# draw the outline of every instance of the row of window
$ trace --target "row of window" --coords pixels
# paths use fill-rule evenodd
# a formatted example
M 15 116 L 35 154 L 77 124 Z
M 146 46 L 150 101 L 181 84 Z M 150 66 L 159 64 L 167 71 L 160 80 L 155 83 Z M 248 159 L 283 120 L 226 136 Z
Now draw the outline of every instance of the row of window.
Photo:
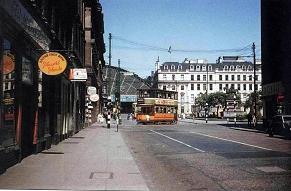
M 223 85 L 224 84 L 219 84 L 219 90 L 221 91 L 227 89 L 233 89 L 242 90 L 246 91 L 247 89 L 247 85 L 248 85 L 248 90 L 252 91 L 253 89 L 253 84 L 241 84 L 236 84 L 236 87 L 235 84 L 225 84 L 224 88 Z M 197 84 L 196 89 L 197 90 L 207 90 L 207 84 Z M 213 84 L 209 84 L 209 90 L 213 90 Z M 190 84 L 190 86 L 191 90 L 195 90 L 194 88 L 194 84 Z M 174 85 L 172 85 L 171 88 L 171 90 L 176 90 L 176 86 Z M 181 85 L 180 88 L 181 90 L 185 90 L 185 86 L 183 85 Z M 163 85 L 163 90 L 167 90 L 167 86 L 165 85 Z M 259 85 L 255 84 L 255 89 L 258 90 L 258 86 Z
M 241 75 L 226 75 L 224 77 L 225 82 L 230 80 L 235 81 L 235 80 L 240 81 L 241 81 Z M 242 79 L 243 81 L 247 81 L 247 77 L 249 81 L 252 81 L 253 79 L 253 75 L 242 75 Z M 207 80 L 207 75 L 200 75 L 196 75 L 196 79 L 197 81 L 201 81 L 201 76 L 202 76 L 202 80 L 205 81 Z M 208 79 L 209 81 L 213 81 L 213 75 L 208 75 Z M 181 74 L 181 76 L 180 80 L 185 80 L 185 78 L 184 74 Z M 163 80 L 167 80 L 167 78 L 166 74 L 163 74 Z M 222 81 L 223 79 L 223 75 L 219 75 L 219 80 Z M 195 80 L 194 75 L 191 75 L 191 81 L 193 81 Z M 176 80 L 176 77 L 173 73 L 172 78 L 172 80 Z M 258 80 L 258 75 L 256 75 L 256 80 Z M 236 76 L 236 78 L 234 77 Z
M 244 71 L 248 70 L 251 71 L 253 69 L 251 65 L 247 66 L 243 65 L 243 66 L 238 65 L 236 66 L 232 65 L 230 66 L 224 65 L 223 68 L 224 71 L 233 71 L 242 69 Z M 207 68 L 206 65 L 201 65 L 203 66 L 197 65 L 190 65 L 190 70 L 202 71 L 206 71 Z M 175 70 L 176 68 L 176 66 L 174 65 L 168 66 L 170 65 L 164 65 L 163 68 L 165 70 L 172 69 L 170 70 Z M 210 65 L 208 65 L 208 71 L 212 71 L 212 66 Z M 178 65 L 177 68 L 178 70 L 182 70 L 182 65 Z

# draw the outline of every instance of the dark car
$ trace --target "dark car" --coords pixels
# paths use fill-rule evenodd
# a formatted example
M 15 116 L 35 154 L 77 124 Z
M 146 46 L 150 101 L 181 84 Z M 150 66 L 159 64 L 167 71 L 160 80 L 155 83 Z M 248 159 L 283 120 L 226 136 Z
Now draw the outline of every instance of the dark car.
M 273 136 L 275 134 L 286 136 L 290 136 L 291 126 L 291 115 L 277 115 L 273 116 L 269 126 L 269 136 Z

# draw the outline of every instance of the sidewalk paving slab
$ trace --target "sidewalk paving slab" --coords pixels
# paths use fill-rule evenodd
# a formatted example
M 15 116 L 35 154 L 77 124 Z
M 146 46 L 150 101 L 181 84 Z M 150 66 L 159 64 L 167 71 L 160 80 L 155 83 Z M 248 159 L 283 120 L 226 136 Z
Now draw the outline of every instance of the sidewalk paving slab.
M 115 128 L 107 129 L 96 123 L 89 127 L 82 130 L 73 136 L 61 142 L 57 145 L 53 145 L 51 149 L 42 152 L 28 157 L 24 159 L 18 164 L 8 169 L 4 174 L 0 175 L 0 189 L 43 189 L 47 190 L 51 189 L 56 190 L 136 190 L 145 191 L 149 190 L 133 158 L 120 133 Z

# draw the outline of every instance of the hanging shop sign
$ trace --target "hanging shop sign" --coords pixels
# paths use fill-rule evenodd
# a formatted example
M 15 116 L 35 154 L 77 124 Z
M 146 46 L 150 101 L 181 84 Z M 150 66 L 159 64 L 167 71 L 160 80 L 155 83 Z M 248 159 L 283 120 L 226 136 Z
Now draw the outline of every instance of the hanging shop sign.
M 99 95 L 97 94 L 92 94 L 94 95 L 90 95 L 89 99 L 91 100 L 89 101 L 96 102 L 99 100 Z
M 84 68 L 73 68 L 75 69 L 70 69 L 69 80 L 74 81 L 86 81 L 87 79 L 87 70 Z
M 39 69 L 44 73 L 48 75 L 57 75 L 63 73 L 66 68 L 67 64 L 67 62 L 65 58 L 59 53 L 55 52 L 49 52 L 44 54 L 39 58 L 38 63 Z
M 13 55 L 9 53 L 5 53 L 3 56 L 3 71 L 4 75 L 8 74 L 14 71 L 15 67 L 15 59 L 14 55 Z
M 273 96 L 278 94 L 284 92 L 284 87 L 281 81 L 279 81 L 277 82 L 271 83 L 262 85 L 262 96 Z
M 88 86 L 87 89 L 87 93 L 88 95 L 92 95 L 96 94 L 97 90 L 96 87 L 90 86 Z

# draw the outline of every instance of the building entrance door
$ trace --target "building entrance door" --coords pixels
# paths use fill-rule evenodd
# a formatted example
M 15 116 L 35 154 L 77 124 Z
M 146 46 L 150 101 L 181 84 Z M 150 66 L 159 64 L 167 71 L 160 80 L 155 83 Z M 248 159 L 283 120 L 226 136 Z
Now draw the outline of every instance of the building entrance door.
M 21 104 L 22 110 L 22 136 L 21 140 L 22 140 L 21 146 L 22 154 L 22 158 L 24 158 L 33 153 L 34 149 L 33 140 L 33 131 L 34 127 L 35 111 L 34 101 L 33 90 L 32 86 L 23 86 L 22 89 L 22 106 Z

